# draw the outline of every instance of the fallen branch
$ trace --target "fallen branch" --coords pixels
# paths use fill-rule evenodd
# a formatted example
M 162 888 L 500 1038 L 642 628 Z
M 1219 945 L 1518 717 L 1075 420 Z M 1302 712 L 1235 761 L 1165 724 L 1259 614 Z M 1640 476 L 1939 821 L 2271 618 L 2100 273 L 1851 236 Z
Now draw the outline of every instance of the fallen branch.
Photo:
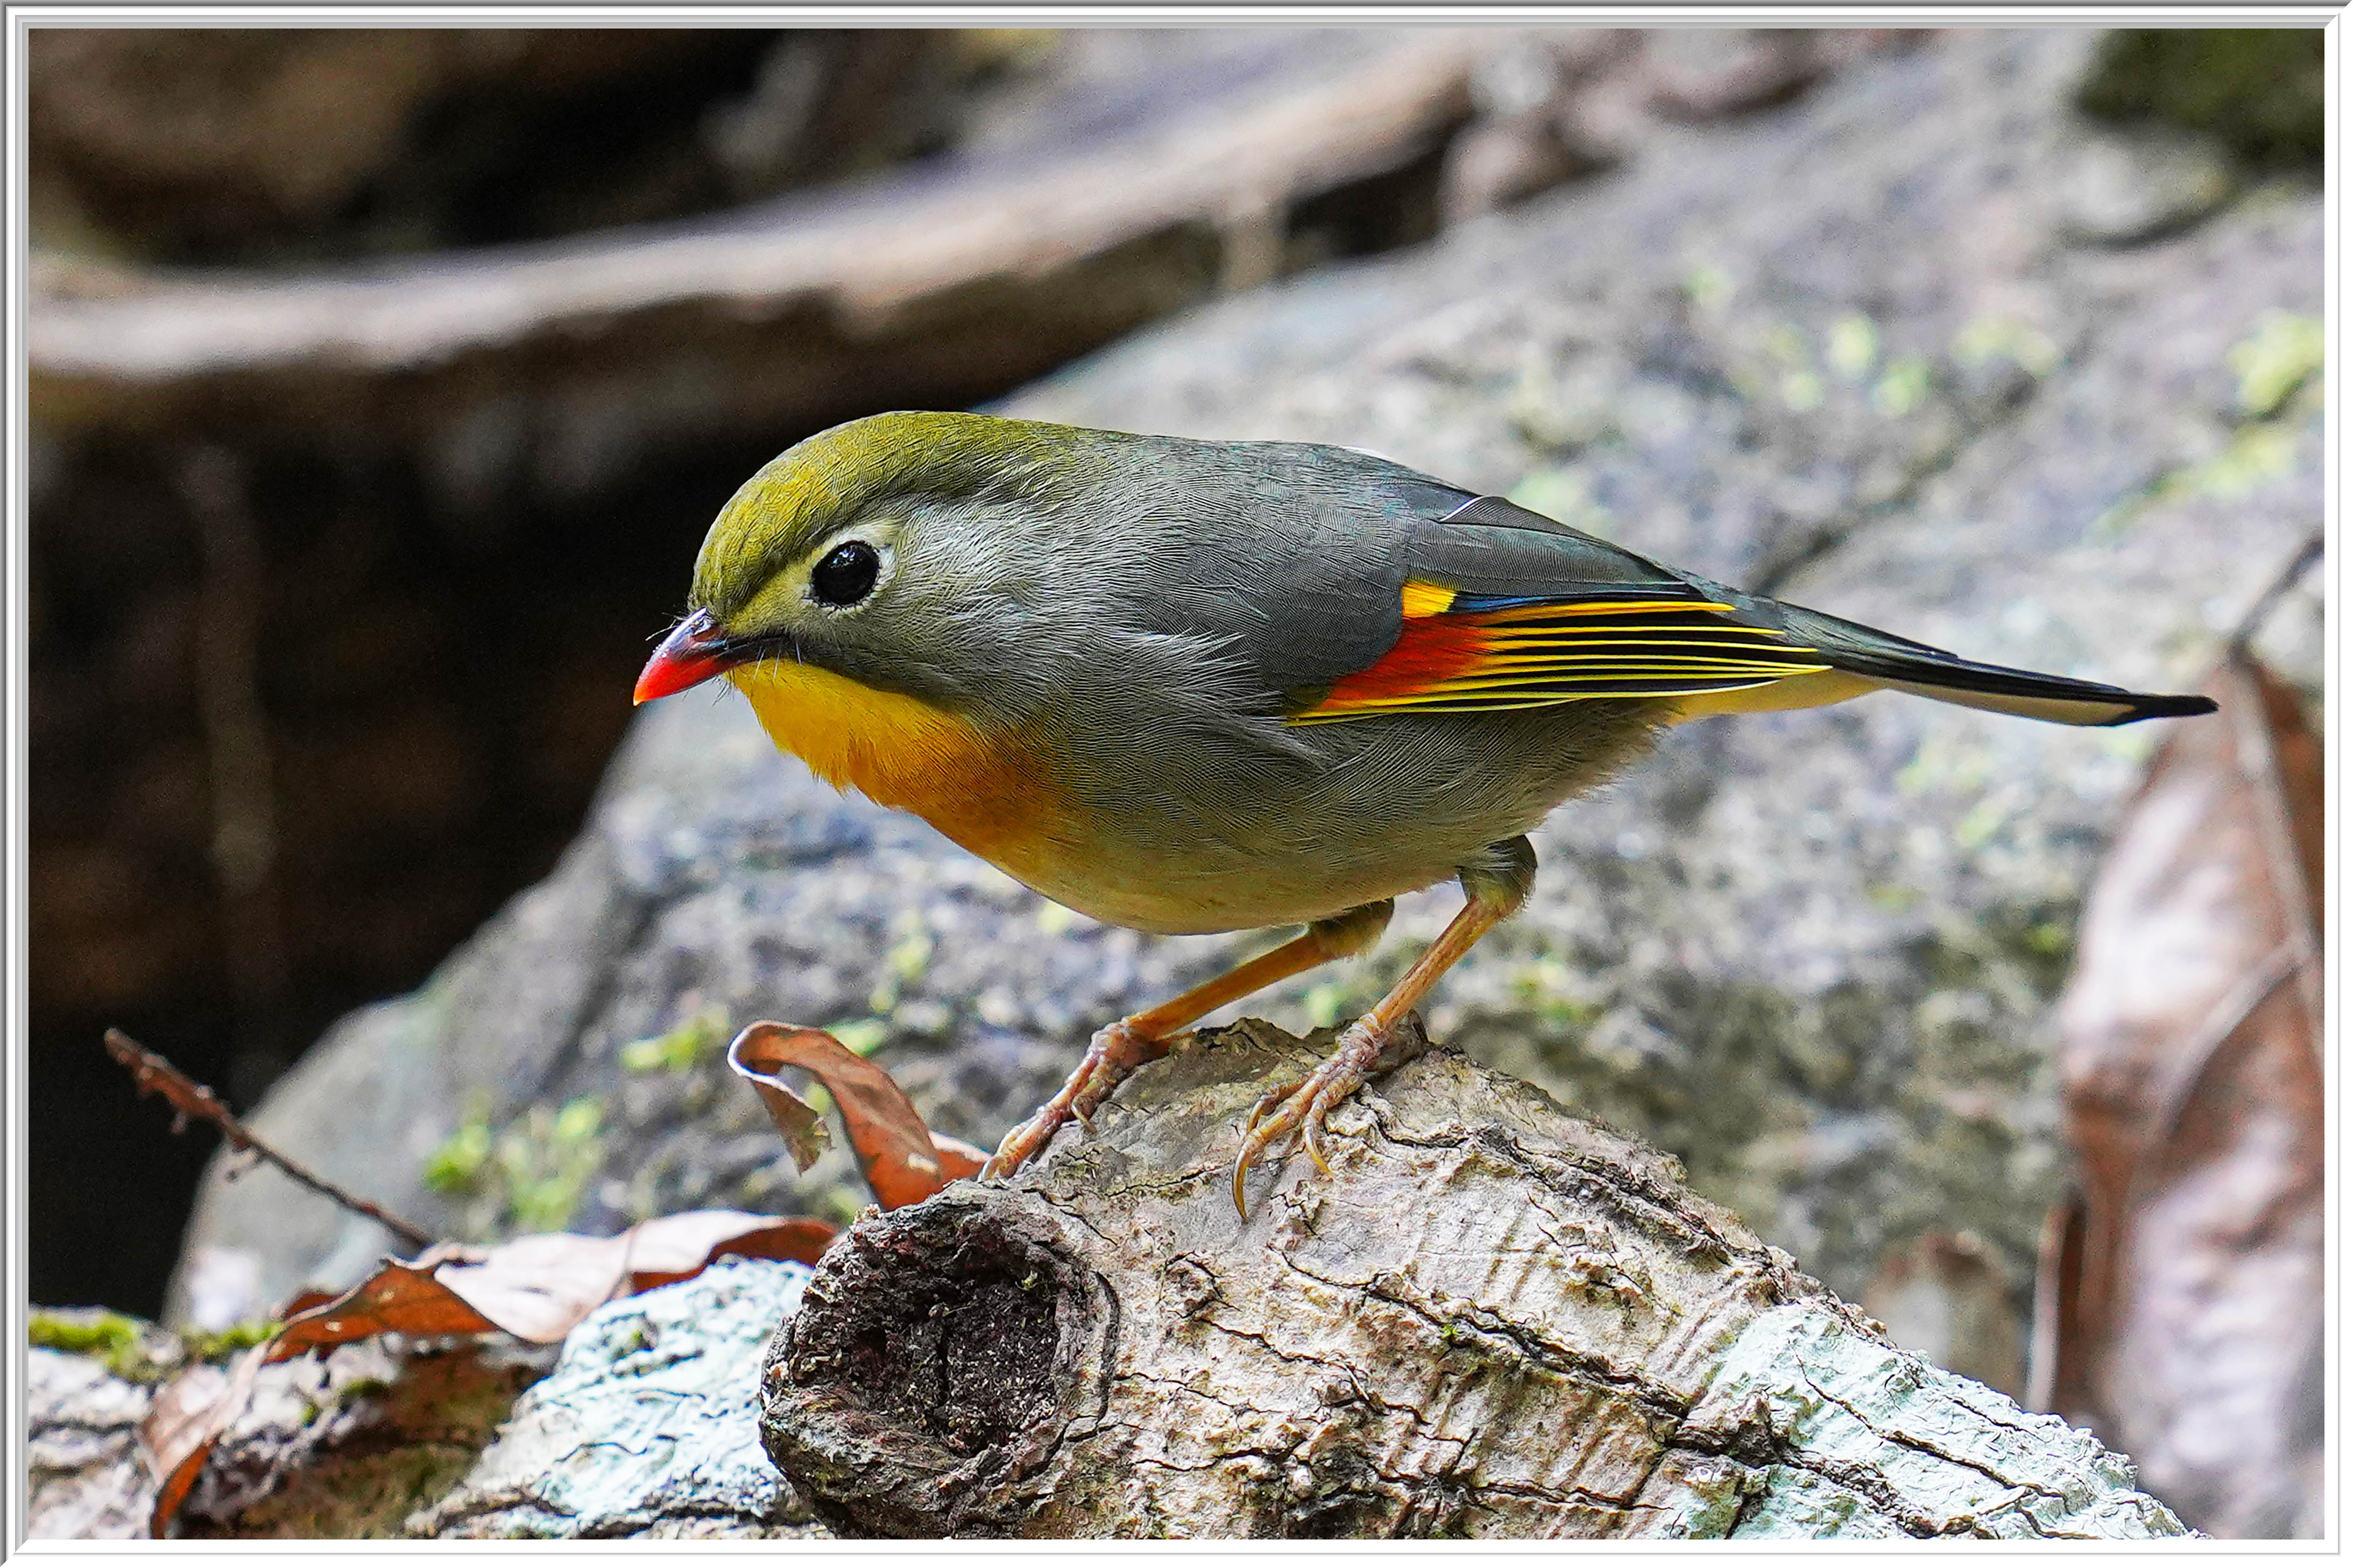
M 174 1132 L 183 1131 L 191 1118 L 216 1125 L 233 1151 L 249 1152 L 281 1171 L 292 1179 L 350 1211 L 374 1221 L 409 1245 L 419 1249 L 433 1247 L 438 1239 L 426 1230 L 333 1184 L 268 1144 L 231 1112 L 212 1089 L 193 1079 L 158 1054 L 149 1051 L 118 1029 L 108 1029 L 103 1041 L 108 1053 L 131 1072 L 139 1093 L 160 1093 L 175 1110 Z
M 1228 1191 L 1238 1122 L 1271 1077 L 1314 1062 L 1309 1044 L 1248 1022 L 1200 1037 L 1139 1074 L 1098 1114 L 1094 1137 L 1069 1128 L 1011 1184 L 954 1184 L 930 1201 L 861 1221 L 828 1253 L 770 1348 L 762 1380 L 764 1442 L 786 1476 L 842 1533 L 912 1536 L 2146 1537 L 2185 1533 L 2164 1507 L 2134 1489 L 2130 1467 L 2063 1423 L 1907 1354 L 1731 1215 L 1686 1190 L 1672 1161 L 1449 1050 L 1426 1050 L 1334 1114 L 1334 1174 L 1298 1156 L 1254 1173 L 1250 1219 L 1238 1220 Z
M 801 194 L 718 218 L 653 225 L 573 239 L 292 274 L 188 271 L 111 277 L 53 255 L 37 266 L 29 323 L 33 395 L 43 418 L 62 427 L 215 428 L 249 441 L 259 429 L 442 445 L 515 422 L 569 450 L 620 439 L 762 437 L 881 406 L 950 406 L 994 394 L 1212 291 L 1262 233 L 1284 234 L 1302 205 L 1431 160 L 1472 113 L 1468 83 L 1480 60 L 1516 40 L 1482 29 L 1425 29 L 1391 37 L 1253 81 L 1200 67 L 1200 81 L 1157 96 L 1183 108 L 1107 134 L 1082 116 L 1041 149 Z

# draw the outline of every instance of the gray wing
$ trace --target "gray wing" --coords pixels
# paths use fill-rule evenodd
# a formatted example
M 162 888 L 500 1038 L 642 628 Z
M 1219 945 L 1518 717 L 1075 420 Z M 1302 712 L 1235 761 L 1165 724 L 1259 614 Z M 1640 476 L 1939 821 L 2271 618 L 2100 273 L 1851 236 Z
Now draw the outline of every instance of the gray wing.
M 1238 480 L 1194 489 L 1183 503 L 1187 524 L 1166 541 L 1145 570 L 1146 624 L 1169 632 L 1215 633 L 1243 659 L 1265 691 L 1296 700 L 1372 668 L 1396 648 L 1406 626 L 1405 590 L 1409 581 L 1443 583 L 1470 605 L 1639 598 L 1668 608 L 1706 602 L 1705 588 L 1656 563 L 1494 497 L 1483 497 L 1362 453 L 1271 444 L 1247 449 L 1259 465 Z
M 1213 620 L 1246 656 L 1257 678 L 1293 717 L 1333 721 L 1382 713 L 1493 711 L 1583 700 L 1716 697 L 1829 672 L 1929 698 L 2057 722 L 2104 725 L 2211 711 L 2204 697 L 2137 693 L 2112 686 L 1979 662 L 1900 636 L 1711 583 L 1491 496 L 1482 497 L 1366 455 L 1320 448 L 1314 485 L 1292 491 L 1289 526 L 1258 533 L 1270 546 L 1238 572 L 1229 563 L 1193 574 L 1171 602 Z M 1854 682 L 1821 687 L 1801 701 L 1841 700 L 1857 689 Z M 1331 500 L 1335 468 L 1353 481 Z M 1475 624 L 1476 638 L 1445 634 Z

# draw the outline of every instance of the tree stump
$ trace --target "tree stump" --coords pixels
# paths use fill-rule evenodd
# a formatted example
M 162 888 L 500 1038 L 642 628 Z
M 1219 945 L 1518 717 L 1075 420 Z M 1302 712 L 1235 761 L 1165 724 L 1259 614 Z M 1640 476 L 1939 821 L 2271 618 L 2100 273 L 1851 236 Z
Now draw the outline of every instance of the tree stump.
M 1326 1047 L 1251 1021 L 1186 1041 L 1010 1184 L 960 1183 L 923 1205 L 864 1218 L 829 1254 L 771 1344 L 762 1373 L 762 1439 L 780 1468 L 844 1533 L 913 1536 L 1850 1536 L 2136 1537 L 2187 1533 L 2091 1436 L 1911 1356 L 1728 1213 L 1687 1192 L 1675 1162 L 1447 1048 L 1420 1048 L 1333 1115 L 1335 1170 L 1327 1178 L 1300 1153 L 1251 1173 L 1248 1219 L 1236 1215 L 1229 1184 L 1240 1120 L 1277 1073 L 1310 1067 Z

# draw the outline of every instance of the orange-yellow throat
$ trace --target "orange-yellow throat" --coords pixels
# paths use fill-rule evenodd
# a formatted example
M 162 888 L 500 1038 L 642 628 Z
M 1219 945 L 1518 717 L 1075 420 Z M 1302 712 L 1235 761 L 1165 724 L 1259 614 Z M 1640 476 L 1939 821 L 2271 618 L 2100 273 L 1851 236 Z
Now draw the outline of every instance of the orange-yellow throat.
M 912 697 L 879 690 L 823 669 L 787 660 L 769 659 L 731 669 L 725 677 L 745 695 L 773 743 L 802 759 L 815 773 L 838 788 L 857 790 L 880 805 L 913 813 L 975 854 L 997 861 L 1032 819 L 1031 803 L 1021 784 L 1025 772 L 1008 748 L 991 742 L 972 722 Z

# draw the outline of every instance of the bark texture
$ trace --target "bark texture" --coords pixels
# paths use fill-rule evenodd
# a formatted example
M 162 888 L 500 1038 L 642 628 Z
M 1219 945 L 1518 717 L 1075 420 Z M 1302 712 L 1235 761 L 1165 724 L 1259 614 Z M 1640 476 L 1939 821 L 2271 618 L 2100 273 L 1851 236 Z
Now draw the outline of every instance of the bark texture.
M 1274 1074 L 1312 1065 L 1319 1046 L 1251 1021 L 1199 1037 L 1139 1076 L 1099 1115 L 1096 1137 L 1064 1131 L 1044 1163 L 1008 1184 L 960 1184 L 929 1202 L 864 1221 L 830 1252 L 770 1348 L 762 1380 L 767 1451 L 839 1531 L 908 1536 L 2137 1537 L 2185 1533 L 2089 1436 L 1912 1357 L 1729 1214 L 1683 1188 L 1676 1163 L 1448 1049 L 1423 1050 L 1336 1113 L 1334 1175 L 1297 1156 L 1251 1173 L 1250 1217 L 1237 1217 L 1227 1184 L 1238 1121 Z
M 280 1367 L 199 1479 L 182 1530 L 214 1537 L 803 1538 L 840 1535 L 2141 1538 L 2188 1533 L 2092 1436 L 1911 1355 L 1725 1211 L 1686 1190 L 1675 1162 L 1449 1049 L 1421 1049 L 1336 1113 L 1334 1175 L 1293 1157 L 1253 1173 L 1250 1218 L 1235 1215 L 1227 1181 L 1238 1119 L 1272 1075 L 1309 1064 L 1329 1037 L 1301 1041 L 1255 1020 L 1189 1038 L 1010 1185 L 960 1183 L 930 1201 L 861 1221 L 818 1268 L 740 1258 L 597 1310 L 569 1335 L 553 1369 L 486 1345 L 439 1355 L 370 1342 Z M 152 1397 L 136 1367 L 35 1351 L 33 1533 L 49 1538 L 142 1535 L 155 1487 L 132 1435 Z

